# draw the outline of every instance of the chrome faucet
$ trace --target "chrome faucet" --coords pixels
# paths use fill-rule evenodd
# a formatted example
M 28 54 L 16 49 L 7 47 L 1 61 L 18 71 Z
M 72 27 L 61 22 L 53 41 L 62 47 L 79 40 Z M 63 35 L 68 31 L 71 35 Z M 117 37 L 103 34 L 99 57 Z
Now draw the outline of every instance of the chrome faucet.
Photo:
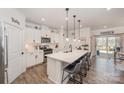
M 70 43 L 69 48 L 70 48 L 70 52 L 72 52 L 72 45 Z

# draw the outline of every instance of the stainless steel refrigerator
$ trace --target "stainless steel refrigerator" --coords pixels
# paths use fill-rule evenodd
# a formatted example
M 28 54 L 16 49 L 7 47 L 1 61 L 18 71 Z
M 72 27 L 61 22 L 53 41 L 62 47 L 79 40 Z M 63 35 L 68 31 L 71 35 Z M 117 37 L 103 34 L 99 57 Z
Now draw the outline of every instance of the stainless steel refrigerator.
M 5 35 L 4 34 L 4 26 L 0 21 L 0 84 L 3 84 L 8 82 L 5 80 L 9 80 L 5 78 L 7 77 L 5 76 L 9 75 L 7 74 L 7 70 L 6 70 L 8 66 L 7 64 L 6 64 L 8 60 L 6 59 L 8 59 L 7 54 L 8 56 L 7 49 L 8 51 L 7 46 L 7 39 Z

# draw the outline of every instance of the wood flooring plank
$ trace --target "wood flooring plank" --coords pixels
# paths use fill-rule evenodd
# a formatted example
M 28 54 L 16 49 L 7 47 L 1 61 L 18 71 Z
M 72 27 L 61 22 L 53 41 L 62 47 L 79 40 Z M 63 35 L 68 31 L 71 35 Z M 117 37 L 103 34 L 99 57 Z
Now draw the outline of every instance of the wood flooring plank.
M 116 69 L 116 65 L 114 61 L 112 59 L 110 60 L 104 58 L 100 58 L 100 57 L 98 58 L 93 58 L 92 60 L 92 64 L 89 71 L 88 72 L 87 76 L 83 79 L 83 83 L 86 84 L 124 84 L 124 71 L 119 71 L 121 70 Z M 40 64 L 36 66 L 29 68 L 14 81 L 13 84 L 55 84 L 50 80 L 49 80 L 46 73 L 47 73 L 47 65 L 45 61 L 43 64 Z M 72 84 L 74 83 L 70 81 L 67 83 Z

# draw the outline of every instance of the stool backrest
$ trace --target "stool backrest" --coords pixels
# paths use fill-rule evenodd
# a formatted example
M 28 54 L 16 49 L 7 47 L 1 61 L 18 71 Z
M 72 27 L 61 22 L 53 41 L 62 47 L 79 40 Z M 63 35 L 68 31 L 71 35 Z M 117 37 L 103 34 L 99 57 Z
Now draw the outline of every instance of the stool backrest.
M 89 59 L 91 55 L 91 52 L 89 52 L 88 55 Z
M 85 57 L 86 60 L 88 60 L 89 54 L 88 52 Z
M 81 59 L 80 62 L 76 64 L 74 71 L 74 73 L 76 73 L 80 72 L 80 69 L 83 61 Z
M 86 60 L 89 60 L 91 55 L 91 52 L 88 52 L 86 55 Z
M 82 60 L 82 64 L 80 65 L 83 65 L 84 61 L 85 63 L 86 57 L 85 56 L 80 60 Z

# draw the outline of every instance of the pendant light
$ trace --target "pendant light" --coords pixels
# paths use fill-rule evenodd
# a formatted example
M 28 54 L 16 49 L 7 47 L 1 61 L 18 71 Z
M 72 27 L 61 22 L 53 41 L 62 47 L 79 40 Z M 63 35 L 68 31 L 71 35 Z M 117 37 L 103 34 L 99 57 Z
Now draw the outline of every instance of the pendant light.
M 80 42 L 80 20 L 78 20 L 78 24 L 79 28 L 78 26 L 79 32 L 79 37 L 78 41 Z
M 67 36 L 66 37 L 66 41 L 69 41 L 68 34 L 68 14 L 69 8 L 64 9 L 66 10 L 66 30 Z
M 73 15 L 74 21 L 74 37 L 73 41 L 75 42 L 76 41 L 75 32 L 75 21 L 76 15 Z

